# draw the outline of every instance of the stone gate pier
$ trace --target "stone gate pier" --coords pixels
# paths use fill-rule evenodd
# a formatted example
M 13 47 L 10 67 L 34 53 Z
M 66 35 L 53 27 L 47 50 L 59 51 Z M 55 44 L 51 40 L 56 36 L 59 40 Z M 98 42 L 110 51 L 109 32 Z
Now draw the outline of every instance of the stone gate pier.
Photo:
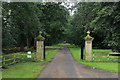
M 36 49 L 35 60 L 38 61 L 43 61 L 44 59 L 44 42 L 45 38 L 41 35 L 42 33 L 41 31 L 36 39 Z
M 92 59 L 92 42 L 94 38 L 90 36 L 90 32 L 88 31 L 87 31 L 87 36 L 85 38 L 85 60 L 87 61 L 91 61 Z

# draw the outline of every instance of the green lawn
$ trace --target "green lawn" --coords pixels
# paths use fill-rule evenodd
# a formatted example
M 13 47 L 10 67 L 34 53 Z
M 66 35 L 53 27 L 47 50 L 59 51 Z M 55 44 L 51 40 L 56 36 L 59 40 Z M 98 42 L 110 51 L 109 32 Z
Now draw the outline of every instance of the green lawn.
M 46 66 L 45 63 L 49 62 L 57 52 L 62 45 L 63 44 L 57 44 L 59 45 L 54 45 L 53 48 L 55 48 L 55 46 L 59 49 L 47 50 L 47 48 L 51 47 L 52 49 L 52 46 L 47 46 L 46 49 L 46 60 L 45 61 L 37 62 L 29 62 L 31 61 L 27 62 L 22 62 L 9 66 L 9 68 L 8 69 L 4 69 L 2 72 L 2 77 L 4 78 L 33 78 L 33 79 L 37 77 L 41 70 Z M 28 79 L 24 79 L 26 80 Z
M 59 48 L 64 44 L 62 43 L 58 43 L 60 44 L 50 46 L 46 46 L 46 48 Z
M 116 60 L 115 62 L 109 61 L 94 61 L 88 62 L 90 61 L 81 60 L 81 49 L 78 47 L 70 48 L 72 45 L 68 44 L 67 44 L 74 58 L 74 59 L 80 63 L 84 64 L 85 65 L 86 65 L 97 68 L 101 69 L 112 72 L 117 72 L 118 74 L 118 63 Z M 93 49 L 93 51 L 109 51 L 109 52 L 112 50 L 102 49 Z M 104 54 L 104 56 L 105 56 L 105 55 Z

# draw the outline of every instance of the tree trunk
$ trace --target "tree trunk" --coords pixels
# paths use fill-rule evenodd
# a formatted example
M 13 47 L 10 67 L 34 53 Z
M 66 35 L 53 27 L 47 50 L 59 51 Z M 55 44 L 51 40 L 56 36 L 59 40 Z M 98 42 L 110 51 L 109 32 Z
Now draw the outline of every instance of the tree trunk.
M 26 37 L 27 45 L 27 49 L 31 47 L 31 42 L 29 36 Z
M 34 49 L 36 49 L 36 38 L 34 38 Z
M 20 51 L 24 51 L 24 42 L 22 40 L 20 46 Z
M 26 38 L 27 42 L 26 40 L 27 44 L 27 50 L 29 47 L 29 41 L 28 37 Z

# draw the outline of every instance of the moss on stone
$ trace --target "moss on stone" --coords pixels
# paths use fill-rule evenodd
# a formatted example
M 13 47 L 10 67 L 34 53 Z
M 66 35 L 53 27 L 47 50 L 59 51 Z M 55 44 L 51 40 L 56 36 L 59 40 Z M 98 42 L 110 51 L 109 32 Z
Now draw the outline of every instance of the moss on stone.
M 41 35 L 40 35 L 35 39 L 40 40 L 45 40 L 45 38 Z
M 94 38 L 90 36 L 86 36 L 85 39 L 92 39 Z

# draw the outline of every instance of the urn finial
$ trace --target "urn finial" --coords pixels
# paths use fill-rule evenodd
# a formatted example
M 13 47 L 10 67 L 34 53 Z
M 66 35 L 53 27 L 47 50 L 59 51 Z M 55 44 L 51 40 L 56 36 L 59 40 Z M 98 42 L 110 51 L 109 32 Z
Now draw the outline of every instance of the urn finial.
M 40 31 L 39 34 L 40 36 L 42 33 L 42 31 Z
M 90 31 L 87 31 L 87 36 L 90 36 Z

